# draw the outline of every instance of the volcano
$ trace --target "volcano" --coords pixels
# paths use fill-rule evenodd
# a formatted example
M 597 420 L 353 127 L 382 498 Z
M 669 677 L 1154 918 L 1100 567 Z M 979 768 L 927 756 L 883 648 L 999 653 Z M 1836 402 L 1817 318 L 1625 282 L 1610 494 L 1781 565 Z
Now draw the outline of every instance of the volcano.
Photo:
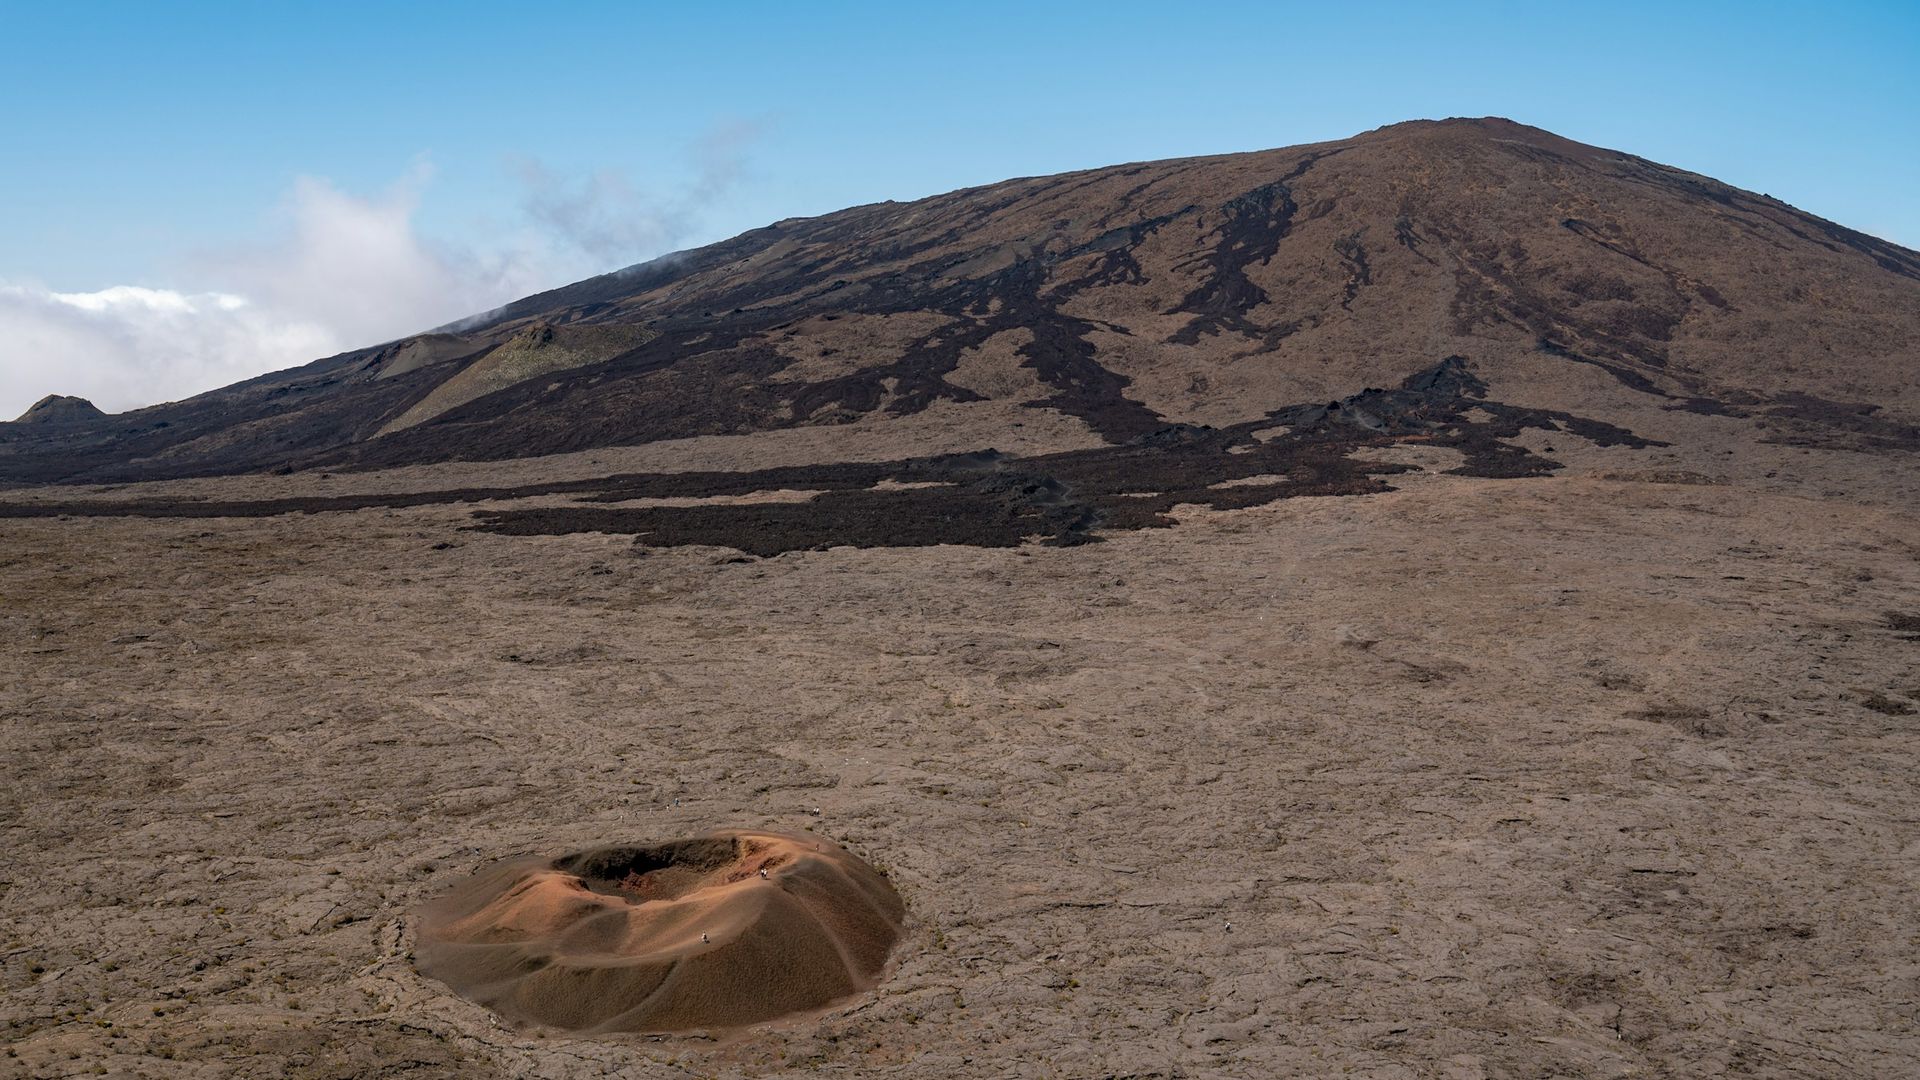
M 795 219 L 534 296 L 442 331 L 351 352 L 177 402 L 106 417 L 65 409 L 58 424 L 0 424 L 0 477 L 13 483 L 147 480 L 273 470 L 356 470 L 449 461 L 522 458 L 706 436 L 855 424 L 868 428 L 932 413 L 983 448 L 1004 444 L 1013 426 L 1043 428 L 1078 449 L 1129 445 L 1174 428 L 1268 427 L 1279 413 L 1389 387 L 1457 356 L 1493 400 L 1603 418 L 1631 433 L 1636 415 L 1677 410 L 1735 420 L 1768 438 L 1871 452 L 1920 448 L 1920 254 L 1696 174 L 1494 118 L 1401 123 L 1340 141 L 1259 152 L 1121 165 Z
M 10 830 L 4 1023 L 24 1075 L 177 1074 L 187 1060 L 246 1075 L 635 1076 L 1920 1076 L 1913 899 L 1919 892 L 1920 254 L 1704 177 L 1493 118 L 1400 124 L 1338 142 L 1025 179 L 776 225 L 520 301 L 468 321 L 168 404 L 111 416 L 59 398 L 0 428 L 0 814 Z

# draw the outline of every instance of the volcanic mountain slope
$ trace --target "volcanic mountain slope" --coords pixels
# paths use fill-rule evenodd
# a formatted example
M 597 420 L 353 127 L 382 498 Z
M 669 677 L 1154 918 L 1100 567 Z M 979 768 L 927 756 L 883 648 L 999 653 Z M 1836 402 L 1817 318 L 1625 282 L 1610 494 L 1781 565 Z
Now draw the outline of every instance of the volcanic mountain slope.
M 528 300 L 479 320 L 146 411 L 99 419 L 71 400 L 1 429 L 0 728 L 0 806 L 12 886 L 0 908 L 0 1075 L 603 1077 L 607 1075 L 1745 1077 L 1920 1076 L 1919 860 L 1920 469 L 1915 469 L 1917 256 L 1752 194 L 1497 120 L 1407 124 L 1334 144 L 1021 181 L 782 225 Z M 884 876 L 888 902 L 810 952 L 777 914 L 806 882 L 711 834 L 800 837 Z M 449 936 L 437 914 L 518 880 L 550 921 L 512 942 L 490 915 Z M 651 982 L 670 961 L 703 1015 L 660 1017 Z M 704 1027 L 724 1033 L 582 1036 L 583 1029 Z M 649 995 L 613 1024 L 614 994 Z
M 1764 438 L 1866 450 L 1920 447 L 1920 254 L 1697 175 L 1499 119 L 1402 123 L 1342 141 L 1252 153 L 1115 166 L 780 222 L 726 241 L 524 299 L 460 328 L 336 356 L 174 404 L 56 425 L 0 425 L 0 478 L 14 482 L 133 480 L 293 468 L 355 468 L 523 457 L 688 437 L 893 419 L 941 408 L 979 431 L 980 448 L 1038 409 L 1070 418 L 1091 445 L 1122 445 L 1177 425 L 1241 426 L 1400 381 L 1456 355 L 1498 401 L 1572 405 L 1595 376 L 1628 394 L 1604 419 L 1632 430 L 1635 412 L 1683 410 L 1743 421 Z

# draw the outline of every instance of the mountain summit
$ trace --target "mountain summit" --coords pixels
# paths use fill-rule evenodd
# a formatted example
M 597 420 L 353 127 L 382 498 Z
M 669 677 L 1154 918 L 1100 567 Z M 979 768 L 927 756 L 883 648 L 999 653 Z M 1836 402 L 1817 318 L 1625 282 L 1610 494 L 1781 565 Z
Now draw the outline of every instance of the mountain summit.
M 15 422 L 21 424 L 54 424 L 79 422 L 99 419 L 105 416 L 91 401 L 81 397 L 61 395 L 47 395 L 28 408 Z
M 1091 444 L 1126 445 L 1177 425 L 1218 428 L 1261 422 L 1280 410 L 1395 385 L 1454 356 L 1499 400 L 1595 415 L 1631 431 L 1636 413 L 1678 410 L 1761 427 L 1769 437 L 1872 450 L 1920 445 L 1920 254 L 1698 175 L 1498 118 L 1405 122 L 1340 141 L 1258 152 L 1120 165 L 794 219 L 522 300 L 456 328 L 347 353 L 172 404 L 57 426 L 0 425 L 0 479 L 16 482 L 145 479 L 277 469 L 381 467 L 451 460 L 515 458 L 695 436 L 896 420 L 939 409 L 987 445 L 1024 417 L 1068 424 Z

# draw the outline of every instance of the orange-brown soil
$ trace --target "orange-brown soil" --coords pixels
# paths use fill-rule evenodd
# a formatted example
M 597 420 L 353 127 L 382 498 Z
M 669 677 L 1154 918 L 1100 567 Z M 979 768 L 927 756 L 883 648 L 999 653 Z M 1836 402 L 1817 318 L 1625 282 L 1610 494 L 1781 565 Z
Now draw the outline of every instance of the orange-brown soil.
M 488 867 L 422 911 L 418 950 L 420 970 L 517 1021 L 585 1032 L 726 1029 L 823 1006 L 868 988 L 877 980 L 900 929 L 903 907 L 886 880 L 845 850 L 817 836 L 724 832 L 692 840 L 643 847 L 605 848 L 552 859 L 520 858 Z

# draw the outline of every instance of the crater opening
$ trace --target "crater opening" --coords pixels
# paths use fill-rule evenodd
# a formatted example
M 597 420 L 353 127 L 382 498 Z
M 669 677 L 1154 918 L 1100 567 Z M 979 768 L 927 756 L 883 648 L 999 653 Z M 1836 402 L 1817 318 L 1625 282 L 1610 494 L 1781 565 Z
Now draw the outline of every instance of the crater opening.
M 770 872 L 790 861 L 791 855 L 763 839 L 734 836 L 691 839 L 647 847 L 606 848 L 562 857 L 553 861 L 553 869 L 578 877 L 589 891 L 637 903 L 673 900 L 702 889 L 760 876 L 760 870 Z

